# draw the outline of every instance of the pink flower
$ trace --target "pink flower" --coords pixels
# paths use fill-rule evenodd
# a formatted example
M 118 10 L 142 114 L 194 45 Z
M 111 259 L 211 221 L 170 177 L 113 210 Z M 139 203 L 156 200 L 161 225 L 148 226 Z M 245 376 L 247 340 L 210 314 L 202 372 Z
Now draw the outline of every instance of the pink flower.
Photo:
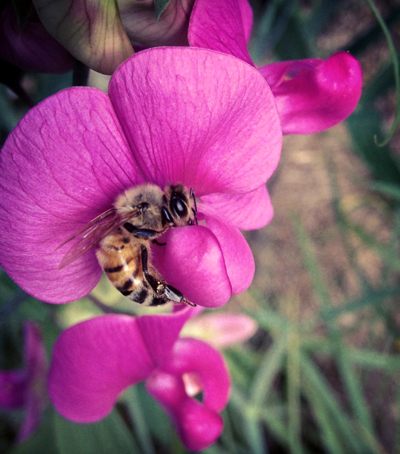
M 219 436 L 222 430 L 223 422 L 219 413 L 226 405 L 229 397 L 230 383 L 229 375 L 221 355 L 215 350 L 204 342 L 189 338 L 178 339 L 179 333 L 186 320 L 198 311 L 189 307 L 172 314 L 143 316 L 135 318 L 123 315 L 107 315 L 88 320 L 72 327 L 62 333 L 55 344 L 48 382 L 48 392 L 57 410 L 65 417 L 75 422 L 88 423 L 104 418 L 112 409 L 120 393 L 129 386 L 145 380 L 148 391 L 165 409 L 174 423 L 185 446 L 191 450 L 201 450 L 213 443 Z M 201 403 L 186 393 L 184 378 L 186 374 L 195 374 L 203 385 L 204 399 Z
M 17 441 L 22 442 L 31 436 L 39 426 L 42 411 L 46 403 L 46 391 L 45 387 L 47 367 L 46 360 L 46 356 L 41 334 L 39 327 L 34 322 L 28 322 L 25 324 L 24 351 L 24 365 L 23 369 L 10 371 L 0 371 L 0 408 L 7 409 L 16 409 L 23 408 L 26 412 L 25 420 L 17 436 Z
M 11 3 L 6 5 L 0 14 L 0 58 L 9 62 L 20 68 L 27 70 L 48 73 L 64 73 L 72 70 L 73 66 L 73 57 L 50 35 L 39 21 L 28 20 L 21 33 L 18 26 L 17 17 L 12 4 Z
M 205 49 L 185 48 L 154 48 L 139 53 L 120 66 L 111 79 L 108 95 L 96 89 L 77 87 L 59 92 L 29 111 L 7 139 L 0 156 L 0 262 L 5 271 L 25 290 L 39 299 L 53 303 L 69 302 L 89 294 L 99 280 L 102 272 L 93 249 L 60 271 L 58 265 L 73 242 L 57 250 L 57 246 L 95 217 L 111 207 L 117 196 L 130 187 L 148 182 L 164 187 L 178 181 L 192 189 L 199 200 L 199 225 L 170 229 L 163 240 L 167 246 L 154 246 L 154 264 L 169 283 L 179 289 L 190 301 L 206 307 L 216 307 L 225 304 L 232 294 L 244 291 L 253 279 L 254 263 L 251 252 L 239 229 L 260 228 L 272 218 L 272 208 L 265 184 L 278 164 L 281 147 L 281 131 L 272 93 L 259 72 L 237 58 Z
M 269 84 L 274 94 L 284 134 L 306 134 L 320 132 L 333 126 L 345 119 L 353 112 L 361 95 L 362 79 L 361 69 L 356 59 L 346 52 L 339 52 L 326 60 L 312 59 L 272 63 L 258 69 Z M 190 19 L 188 36 L 190 45 L 217 50 L 236 56 L 254 66 L 247 48 L 252 26 L 252 10 L 247 0 L 221 0 L 213 2 L 206 0 L 196 0 Z

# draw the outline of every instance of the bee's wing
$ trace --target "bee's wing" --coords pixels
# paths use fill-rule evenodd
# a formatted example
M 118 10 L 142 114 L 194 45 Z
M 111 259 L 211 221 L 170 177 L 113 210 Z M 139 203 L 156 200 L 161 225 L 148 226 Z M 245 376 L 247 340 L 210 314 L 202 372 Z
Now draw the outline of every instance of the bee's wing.
M 73 262 L 97 244 L 99 241 L 118 227 L 129 220 L 139 215 L 140 211 L 138 210 L 133 210 L 123 215 L 117 212 L 115 208 L 111 208 L 98 216 L 92 220 L 81 229 L 73 234 L 57 247 L 56 250 L 75 238 L 81 235 L 82 236 L 67 252 L 62 259 L 58 267 L 59 270 Z

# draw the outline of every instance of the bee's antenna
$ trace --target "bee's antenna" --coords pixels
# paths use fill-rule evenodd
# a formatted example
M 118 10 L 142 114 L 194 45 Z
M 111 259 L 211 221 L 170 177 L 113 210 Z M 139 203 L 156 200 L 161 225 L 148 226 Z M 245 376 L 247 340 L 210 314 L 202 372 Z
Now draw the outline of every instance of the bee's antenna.
M 190 191 L 190 195 L 193 200 L 194 204 L 194 209 L 192 209 L 194 216 L 196 225 L 198 225 L 197 212 L 197 205 L 195 196 L 193 188 L 191 188 Z

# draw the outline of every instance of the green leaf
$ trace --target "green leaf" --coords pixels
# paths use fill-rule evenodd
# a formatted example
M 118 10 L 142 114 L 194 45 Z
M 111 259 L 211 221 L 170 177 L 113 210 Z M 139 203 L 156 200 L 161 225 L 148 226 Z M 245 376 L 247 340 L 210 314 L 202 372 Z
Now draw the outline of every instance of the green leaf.
M 250 388 L 250 400 L 254 406 L 262 406 L 265 402 L 267 395 L 271 390 L 273 381 L 276 375 L 281 369 L 286 355 L 287 343 L 288 341 L 286 332 L 283 332 L 265 354 L 260 366 L 255 375 Z
M 156 17 L 157 21 L 158 21 L 163 12 L 170 1 L 171 0 L 154 0 L 154 4 L 156 13 Z
M 53 423 L 52 425 L 53 412 L 52 410 L 48 410 L 44 419 L 38 430 L 25 442 L 22 444 L 17 446 L 9 451 L 8 454 L 60 454 L 57 448 Z
M 400 171 L 397 163 L 391 153 L 389 146 L 378 147 L 375 143 L 374 137 L 383 137 L 383 133 L 380 124 L 380 117 L 378 113 L 372 106 L 360 104 L 361 109 L 352 114 L 347 120 L 347 123 L 355 145 L 355 149 L 368 166 L 376 179 L 386 183 L 398 184 L 400 180 Z
M 128 428 L 116 410 L 114 410 L 111 414 L 104 419 L 96 423 L 90 424 L 77 424 L 66 420 L 56 413 L 54 416 L 54 422 L 57 445 L 59 454 L 108 454 L 112 453 L 125 454 L 139 454 L 140 452 Z

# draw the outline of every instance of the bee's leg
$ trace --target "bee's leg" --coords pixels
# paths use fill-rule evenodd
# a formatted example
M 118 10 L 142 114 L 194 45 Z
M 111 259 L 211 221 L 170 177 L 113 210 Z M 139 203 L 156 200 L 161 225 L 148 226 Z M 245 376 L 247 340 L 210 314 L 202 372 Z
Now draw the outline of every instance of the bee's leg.
M 160 294 L 160 286 L 163 283 L 159 281 L 149 273 L 148 266 L 148 252 L 146 246 L 142 245 L 141 248 L 141 252 L 142 266 L 143 272 L 147 281 L 152 288 L 156 294 Z
M 165 243 L 161 243 L 159 242 L 155 239 L 151 241 L 153 242 L 153 243 L 158 245 L 160 246 L 164 246 L 167 244 Z
M 183 294 L 178 290 L 162 281 L 158 280 L 149 273 L 148 266 L 148 252 L 146 247 L 143 245 L 141 246 L 142 258 L 142 268 L 146 279 L 149 284 L 157 295 L 159 295 L 168 300 L 174 302 L 181 303 L 185 303 L 191 306 L 195 307 L 196 305 L 185 298 Z

